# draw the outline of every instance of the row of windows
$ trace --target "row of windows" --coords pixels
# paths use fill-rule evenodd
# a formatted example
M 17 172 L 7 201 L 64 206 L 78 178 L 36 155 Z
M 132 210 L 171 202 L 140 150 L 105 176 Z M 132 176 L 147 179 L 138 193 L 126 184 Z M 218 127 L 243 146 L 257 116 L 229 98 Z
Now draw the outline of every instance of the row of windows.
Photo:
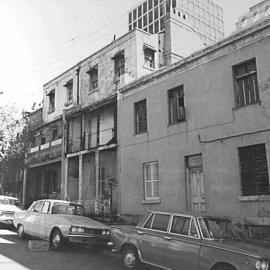
M 267 160 L 266 149 L 265 144 L 260 144 L 256 145 L 248 146 L 238 148 L 239 164 L 240 167 L 241 187 L 242 196 L 262 195 L 266 195 L 270 194 L 270 185 L 268 171 L 268 165 Z M 144 200 L 160 199 L 159 182 L 159 170 L 158 161 L 151 162 L 143 163 L 143 171 L 144 193 Z
M 58 128 L 53 128 L 50 130 L 50 134 L 49 136 L 44 133 L 41 132 L 32 136 L 31 143 L 31 147 L 35 147 L 39 145 L 42 145 L 50 141 L 54 141 L 59 139 L 62 138 L 62 135 Z
M 235 107 L 242 107 L 259 102 L 260 101 L 259 94 L 257 76 L 256 61 L 254 58 L 243 63 L 236 65 L 232 67 L 233 71 L 234 88 L 235 98 Z M 186 120 L 185 108 L 184 99 L 184 86 L 182 85 L 172 89 L 169 89 L 167 94 L 168 98 L 168 120 L 169 124 L 175 124 Z M 147 132 L 147 106 L 146 99 L 139 101 L 134 104 L 134 112 L 135 134 Z

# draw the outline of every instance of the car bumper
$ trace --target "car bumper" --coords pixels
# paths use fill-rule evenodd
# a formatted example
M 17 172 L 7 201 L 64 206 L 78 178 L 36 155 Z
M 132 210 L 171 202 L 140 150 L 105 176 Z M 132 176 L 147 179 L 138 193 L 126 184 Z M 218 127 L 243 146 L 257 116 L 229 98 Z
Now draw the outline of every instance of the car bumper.
M 108 238 L 104 238 L 95 236 L 91 236 L 79 235 L 68 234 L 67 236 L 66 234 L 66 239 L 71 243 L 84 245 L 88 246 L 92 246 L 94 245 L 98 246 L 102 246 L 106 247 L 110 243 L 110 239 Z

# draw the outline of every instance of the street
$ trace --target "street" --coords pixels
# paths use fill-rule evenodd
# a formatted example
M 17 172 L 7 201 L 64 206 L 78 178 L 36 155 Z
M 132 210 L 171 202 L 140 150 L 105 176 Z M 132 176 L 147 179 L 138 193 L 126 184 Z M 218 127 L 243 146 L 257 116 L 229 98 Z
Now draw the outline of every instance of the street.
M 7 270 L 70 270 L 74 269 L 79 270 L 108 270 L 106 269 L 115 270 L 122 268 L 119 255 L 106 251 L 99 253 L 93 253 L 86 249 L 82 248 L 68 247 L 63 250 L 58 252 L 50 250 L 48 251 L 30 251 L 28 248 L 28 240 L 26 239 L 21 240 L 17 238 L 16 232 L 6 229 L 0 229 L 0 269 Z

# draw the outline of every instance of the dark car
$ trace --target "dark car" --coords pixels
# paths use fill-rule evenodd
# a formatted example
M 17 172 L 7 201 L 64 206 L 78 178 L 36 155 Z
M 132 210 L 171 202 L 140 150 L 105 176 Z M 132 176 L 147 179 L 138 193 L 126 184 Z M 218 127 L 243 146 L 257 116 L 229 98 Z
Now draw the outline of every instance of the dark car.
M 211 216 L 204 216 L 189 214 L 182 214 L 166 212 L 156 212 L 155 211 L 147 214 L 137 226 L 116 226 L 112 227 L 112 240 L 115 251 L 121 252 L 123 265 L 127 269 L 134 269 L 139 267 L 140 263 L 144 263 L 160 267 L 165 269 L 192 270 L 265 270 L 269 269 L 270 255 L 270 245 L 262 242 L 258 243 L 242 240 L 233 225 L 230 219 L 221 217 Z

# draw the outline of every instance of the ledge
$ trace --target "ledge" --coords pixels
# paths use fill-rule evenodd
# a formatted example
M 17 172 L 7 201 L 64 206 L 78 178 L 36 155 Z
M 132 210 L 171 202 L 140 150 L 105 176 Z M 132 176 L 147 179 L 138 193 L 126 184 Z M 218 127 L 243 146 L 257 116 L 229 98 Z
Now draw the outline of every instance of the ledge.
M 254 195 L 250 196 L 239 196 L 239 200 L 242 202 L 246 202 L 259 201 L 270 201 L 270 195 Z
M 143 200 L 142 199 L 141 204 L 160 204 L 161 202 L 161 200 L 159 199 L 149 199 L 145 200 Z
M 64 105 L 66 107 L 70 106 L 73 102 L 73 98 L 72 100 L 65 102 Z
M 89 90 L 88 95 L 90 95 L 94 93 L 99 92 L 98 86 L 97 88 L 91 89 Z

